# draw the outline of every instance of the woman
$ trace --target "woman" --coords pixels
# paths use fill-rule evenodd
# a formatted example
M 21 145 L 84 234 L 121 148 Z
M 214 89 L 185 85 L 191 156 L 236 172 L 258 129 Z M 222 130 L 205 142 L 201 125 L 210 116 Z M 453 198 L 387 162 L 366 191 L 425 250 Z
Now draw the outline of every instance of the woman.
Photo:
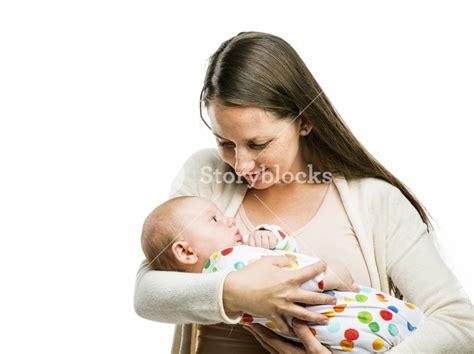
M 427 318 L 426 323 L 391 352 L 459 352 L 467 349 L 474 327 L 472 305 L 458 282 L 437 253 L 432 225 L 423 206 L 405 186 L 366 151 L 344 123 L 301 59 L 291 46 L 279 37 L 260 32 L 242 32 L 222 44 L 210 59 L 200 99 L 210 116 L 210 129 L 216 138 L 218 148 L 199 151 L 190 157 L 173 183 L 170 197 L 181 195 L 200 195 L 212 199 L 227 216 L 235 216 L 238 225 L 245 233 L 260 223 L 277 223 L 295 237 L 303 253 L 343 262 L 351 271 L 356 283 L 373 287 L 400 296 L 422 308 Z M 286 313 L 298 319 L 323 324 L 328 319 L 305 309 L 304 304 L 331 304 L 332 296 L 300 290 L 299 285 L 325 269 L 322 263 L 291 272 L 281 269 L 290 261 L 284 257 L 268 257 L 237 271 L 197 274 L 153 271 L 143 262 L 137 275 L 135 295 L 135 310 L 141 316 L 152 320 L 177 324 L 172 353 L 325 353 L 330 352 L 318 342 L 303 322 L 294 323 L 291 329 L 282 317 Z M 302 339 L 303 346 L 292 344 L 259 325 L 240 327 L 242 311 L 271 319 L 282 330 L 288 333 L 292 331 Z

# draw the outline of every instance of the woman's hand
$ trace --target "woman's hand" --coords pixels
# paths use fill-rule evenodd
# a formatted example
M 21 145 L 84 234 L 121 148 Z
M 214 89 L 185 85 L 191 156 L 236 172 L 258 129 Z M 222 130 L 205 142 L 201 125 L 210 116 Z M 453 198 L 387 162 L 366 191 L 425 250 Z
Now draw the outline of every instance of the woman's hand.
M 294 261 L 294 257 L 284 256 L 263 256 L 262 258 L 237 271 L 230 272 L 225 279 L 223 295 L 224 307 L 227 314 L 234 314 L 240 311 L 257 316 L 266 318 L 275 323 L 279 330 L 288 335 L 292 336 L 293 332 L 286 322 L 283 314 L 287 314 L 302 320 L 323 325 L 328 323 L 328 319 L 325 315 L 310 311 L 300 304 L 314 305 L 325 304 L 336 304 L 336 297 L 325 294 L 306 290 L 300 288 L 301 284 L 326 270 L 326 264 L 322 262 L 312 264 L 298 270 L 290 271 L 281 268 L 291 265 Z
M 306 324 L 298 320 L 294 319 L 292 324 L 294 332 L 300 339 L 305 349 L 300 348 L 296 345 L 290 343 L 283 338 L 261 325 L 255 324 L 244 325 L 243 327 L 252 333 L 265 349 L 269 351 L 272 354 L 285 354 L 289 353 L 302 354 L 324 354 L 331 353 L 328 349 L 321 344 L 312 333 Z

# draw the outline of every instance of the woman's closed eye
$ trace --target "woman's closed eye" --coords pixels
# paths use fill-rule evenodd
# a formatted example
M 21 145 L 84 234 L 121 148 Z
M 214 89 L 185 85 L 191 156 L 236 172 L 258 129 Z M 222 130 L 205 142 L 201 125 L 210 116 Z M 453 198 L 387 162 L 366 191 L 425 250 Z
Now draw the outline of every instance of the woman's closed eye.
M 219 140 L 218 145 L 221 147 L 231 147 L 235 145 L 231 142 L 220 142 Z
M 268 146 L 271 141 L 268 141 L 268 142 L 260 144 L 249 144 L 249 147 L 253 149 L 262 149 Z
M 248 144 L 249 148 L 257 150 L 263 149 L 268 146 L 271 142 L 271 139 L 270 141 L 260 144 L 250 143 Z M 233 147 L 235 146 L 234 143 L 230 142 L 218 142 L 218 145 L 221 147 Z

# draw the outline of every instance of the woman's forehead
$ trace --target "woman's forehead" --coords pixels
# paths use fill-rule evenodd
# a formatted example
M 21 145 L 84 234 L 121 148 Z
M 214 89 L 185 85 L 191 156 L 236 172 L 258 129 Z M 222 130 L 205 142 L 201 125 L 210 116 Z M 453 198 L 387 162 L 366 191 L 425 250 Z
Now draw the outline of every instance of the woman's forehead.
M 220 138 L 229 140 L 236 139 L 249 140 L 272 136 L 280 131 L 284 125 L 288 124 L 287 120 L 280 119 L 271 113 L 255 107 L 232 107 L 210 106 L 208 111 L 213 134 Z

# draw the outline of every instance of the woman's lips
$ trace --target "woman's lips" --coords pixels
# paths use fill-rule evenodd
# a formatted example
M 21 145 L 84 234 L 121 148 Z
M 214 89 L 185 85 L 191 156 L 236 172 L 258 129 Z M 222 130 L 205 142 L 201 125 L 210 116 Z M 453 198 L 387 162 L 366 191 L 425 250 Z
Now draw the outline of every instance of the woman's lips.
M 265 170 L 261 170 L 257 172 L 246 174 L 245 177 L 250 179 L 253 180 L 259 179 L 263 174 L 265 172 L 269 169 L 267 168 L 263 169 Z

